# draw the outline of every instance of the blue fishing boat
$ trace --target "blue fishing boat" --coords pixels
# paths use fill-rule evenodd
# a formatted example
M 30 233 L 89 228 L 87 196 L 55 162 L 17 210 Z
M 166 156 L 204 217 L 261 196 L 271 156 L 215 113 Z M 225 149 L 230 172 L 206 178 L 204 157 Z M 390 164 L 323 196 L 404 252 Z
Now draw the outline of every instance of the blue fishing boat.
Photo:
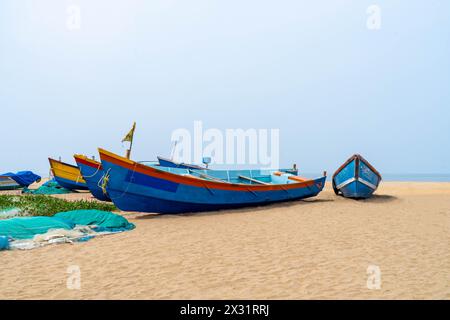
M 307 179 L 288 173 L 292 169 L 283 170 L 204 170 L 164 167 L 156 165 L 147 165 L 133 161 L 102 149 L 99 149 L 102 165 L 106 173 L 105 178 L 107 182 L 106 189 L 111 199 L 118 208 L 124 211 L 135 211 L 167 214 L 206 211 L 262 205 L 272 203 L 303 199 L 316 196 L 322 191 L 326 180 L 326 176 L 315 179 Z
M 87 157 L 83 155 L 74 155 L 75 160 L 84 180 L 86 181 L 87 186 L 92 194 L 95 198 L 101 201 L 112 201 L 107 194 L 103 189 L 101 184 L 104 176 L 103 168 L 100 162 L 94 160 Z
M 347 160 L 336 172 L 333 176 L 332 182 L 334 191 L 337 195 L 341 195 L 348 198 L 362 199 L 371 197 L 372 195 L 378 187 L 382 179 L 380 173 L 366 160 L 360 155 L 356 154 Z
M 205 170 L 205 168 L 197 165 L 182 163 L 174 161 L 174 160 L 158 156 L 157 158 L 160 166 L 164 167 L 175 168 L 192 169 L 201 170 Z
M 208 166 L 204 167 L 192 164 L 181 163 L 170 159 L 158 156 L 157 157 L 159 165 L 163 167 L 176 168 L 186 169 L 203 170 L 209 170 Z M 292 169 L 280 169 L 281 171 L 295 175 L 298 175 L 298 171 L 295 165 Z M 208 163 L 212 160 L 209 158 L 205 158 L 203 159 L 208 159 L 208 162 L 205 161 L 204 163 Z M 141 162 L 139 163 L 143 163 L 145 162 Z

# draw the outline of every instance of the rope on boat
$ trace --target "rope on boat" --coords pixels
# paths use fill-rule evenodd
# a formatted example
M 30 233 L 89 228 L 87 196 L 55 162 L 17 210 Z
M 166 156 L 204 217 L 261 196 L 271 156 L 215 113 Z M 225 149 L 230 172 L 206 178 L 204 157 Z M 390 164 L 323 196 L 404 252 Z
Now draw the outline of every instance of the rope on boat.
M 84 179 L 89 178 L 91 178 L 95 176 L 99 171 L 101 167 L 101 166 L 100 164 L 97 168 L 97 169 L 94 174 L 93 174 L 89 176 L 87 176 L 83 175 Z
M 109 173 L 111 169 L 110 167 L 108 170 L 102 177 L 99 181 L 100 186 L 104 195 L 107 195 L 107 191 L 106 188 L 108 184 L 110 175 L 109 174 Z
M 109 195 L 108 195 L 111 200 L 113 200 L 118 199 L 122 197 L 127 193 L 132 180 L 133 180 L 134 174 L 136 171 L 135 169 L 137 165 L 137 163 L 135 163 L 133 167 L 132 174 L 125 189 L 120 196 L 114 197 L 114 198 Z M 110 173 L 111 168 L 109 168 L 102 179 L 103 179 L 102 185 L 102 189 L 105 194 L 107 194 L 106 192 L 106 188 L 109 182 L 110 176 L 109 171 Z

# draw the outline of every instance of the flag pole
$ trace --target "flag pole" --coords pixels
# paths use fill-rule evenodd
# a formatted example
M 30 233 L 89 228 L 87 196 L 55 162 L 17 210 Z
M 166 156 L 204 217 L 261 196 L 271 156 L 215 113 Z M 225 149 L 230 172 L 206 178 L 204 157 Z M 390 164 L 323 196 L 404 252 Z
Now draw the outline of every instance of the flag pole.
M 126 158 L 129 159 L 130 159 L 131 155 L 131 152 L 133 144 L 134 137 L 133 136 L 130 142 L 130 146 L 128 150 L 127 149 Z
M 130 131 L 125 137 L 122 141 L 122 142 L 129 141 L 130 143 L 129 149 L 126 150 L 126 158 L 130 160 L 132 148 L 133 144 L 135 128 L 136 127 L 136 123 L 135 121 L 132 128 Z

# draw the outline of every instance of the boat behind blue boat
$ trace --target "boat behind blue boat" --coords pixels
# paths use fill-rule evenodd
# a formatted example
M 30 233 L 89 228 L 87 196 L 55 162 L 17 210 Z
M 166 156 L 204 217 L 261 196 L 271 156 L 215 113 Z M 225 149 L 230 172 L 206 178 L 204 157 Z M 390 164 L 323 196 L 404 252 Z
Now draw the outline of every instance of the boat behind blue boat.
M 163 167 L 175 168 L 190 169 L 205 170 L 206 168 L 197 165 L 191 164 L 187 164 L 174 161 L 174 160 L 158 156 L 157 158 L 159 162 L 159 165 Z
M 60 161 L 49 158 L 50 168 L 51 166 L 51 171 L 54 177 L 58 184 L 67 189 L 72 190 L 88 190 L 86 182 L 83 178 L 81 174 L 80 169 L 76 166 L 71 165 Z
M 87 157 L 83 155 L 74 155 L 75 160 L 86 183 L 89 190 L 93 196 L 97 199 L 101 201 L 111 201 L 107 193 L 103 190 L 101 186 L 102 180 L 104 176 L 104 172 L 101 163 Z

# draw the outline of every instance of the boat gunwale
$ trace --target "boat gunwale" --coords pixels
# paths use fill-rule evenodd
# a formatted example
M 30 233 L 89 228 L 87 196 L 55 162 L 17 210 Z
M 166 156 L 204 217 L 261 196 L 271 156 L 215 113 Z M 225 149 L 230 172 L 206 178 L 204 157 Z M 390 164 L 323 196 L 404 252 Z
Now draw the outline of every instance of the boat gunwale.
M 48 158 L 51 166 L 52 166 L 52 162 L 54 162 L 70 167 L 80 170 L 79 169 L 76 165 L 69 164 L 58 160 L 56 160 L 52 158 Z
M 90 159 L 86 156 L 84 155 L 76 154 L 75 153 L 74 158 L 77 163 L 79 162 L 92 168 L 98 169 L 102 169 L 102 165 L 101 162 L 95 161 L 97 160 Z M 81 170 L 80 167 L 79 169 Z
M 56 179 L 63 179 L 75 183 L 75 185 L 79 185 L 82 187 L 88 187 L 84 185 L 86 185 L 86 181 L 83 176 L 79 167 L 74 165 L 69 164 L 52 158 L 48 158 L 48 159 L 50 163 L 51 171 Z M 73 179 L 65 178 L 61 176 L 56 174 L 55 171 L 61 171 L 71 175 L 76 175 L 75 173 L 61 168 L 55 170 L 54 166 L 53 168 L 53 163 L 59 164 L 68 167 L 72 169 L 76 169 L 79 173 L 77 176 L 77 179 Z M 79 181 L 78 178 L 82 178 Z
M 382 181 L 382 177 L 381 175 L 365 158 L 359 154 L 354 154 L 343 164 L 339 167 L 333 175 L 332 180 L 334 180 L 337 175 L 349 164 L 353 161 L 356 160 L 362 161 L 366 166 L 370 168 Z M 355 171 L 356 169 L 356 164 L 355 166 Z

